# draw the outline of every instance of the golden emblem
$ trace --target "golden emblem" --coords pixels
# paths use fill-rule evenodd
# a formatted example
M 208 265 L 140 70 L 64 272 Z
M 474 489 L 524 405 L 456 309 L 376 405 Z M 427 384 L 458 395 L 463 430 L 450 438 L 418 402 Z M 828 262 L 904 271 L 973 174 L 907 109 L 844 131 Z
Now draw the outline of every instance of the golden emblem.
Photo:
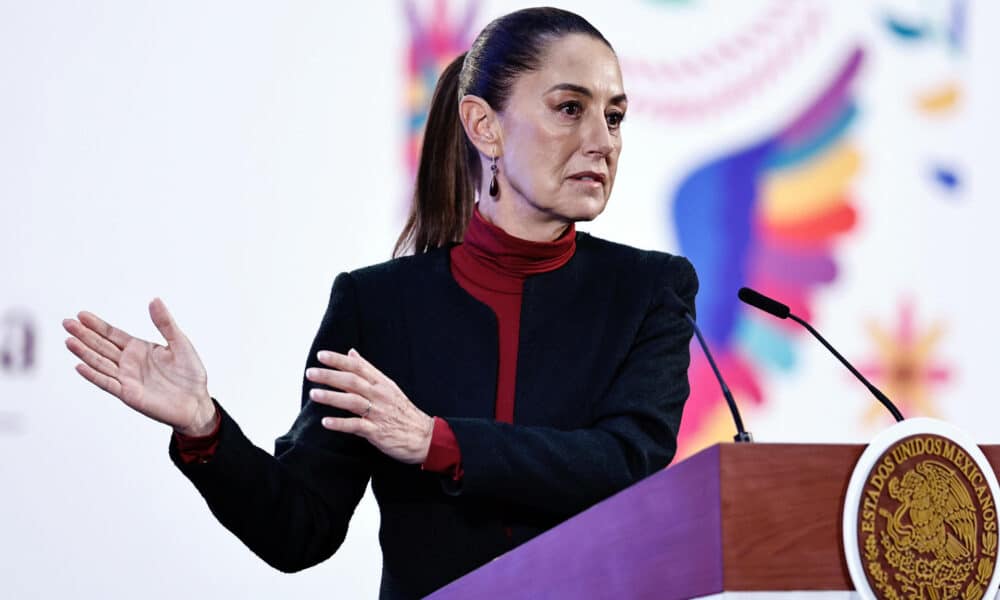
M 900 439 L 882 454 L 866 477 L 858 512 L 858 540 L 865 576 L 877 597 L 895 600 L 977 600 L 983 597 L 993 575 L 997 554 L 997 518 L 995 500 L 986 479 L 976 462 L 958 445 L 947 438 L 930 433 Z

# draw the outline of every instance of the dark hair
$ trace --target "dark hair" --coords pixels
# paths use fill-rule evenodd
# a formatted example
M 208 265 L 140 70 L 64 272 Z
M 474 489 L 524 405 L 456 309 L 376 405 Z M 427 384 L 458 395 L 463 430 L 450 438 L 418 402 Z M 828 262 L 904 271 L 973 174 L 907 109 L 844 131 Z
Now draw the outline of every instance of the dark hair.
M 522 74 L 538 69 L 544 53 L 551 43 L 569 34 L 584 34 L 599 40 L 610 48 L 610 43 L 587 21 L 574 13 L 554 8 L 531 8 L 514 12 L 494 20 L 482 30 L 468 51 L 455 59 L 441 74 L 434 92 L 424 134 L 410 214 L 393 252 L 396 257 L 410 250 L 420 253 L 461 240 L 472 215 L 477 192 L 481 187 L 481 167 L 477 150 L 467 138 L 458 113 L 458 101 L 465 95 L 474 95 L 484 99 L 495 111 L 503 111 L 515 80 Z

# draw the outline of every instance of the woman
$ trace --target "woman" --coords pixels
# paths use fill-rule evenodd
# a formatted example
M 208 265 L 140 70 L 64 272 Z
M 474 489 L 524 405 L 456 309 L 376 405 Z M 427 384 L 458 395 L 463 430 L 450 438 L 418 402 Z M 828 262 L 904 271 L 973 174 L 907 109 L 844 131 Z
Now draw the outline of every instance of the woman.
M 272 456 L 253 446 L 207 390 L 205 371 L 195 351 L 159 299 L 150 304 L 150 316 L 168 343 L 165 347 L 134 338 L 87 312 L 65 322 L 68 348 L 81 359 L 79 374 L 140 412 L 174 428 L 170 451 L 176 465 L 197 487 L 219 520 L 264 560 L 284 572 L 302 569 L 327 559 L 342 543 L 350 517 L 370 478 L 381 510 L 382 598 L 408 598 L 426 594 L 663 467 L 671 460 L 687 385 L 689 326 L 681 314 L 692 307 L 698 282 L 686 259 L 634 249 L 575 232 L 574 222 L 592 220 L 603 211 L 614 182 L 627 103 L 616 55 L 602 35 L 580 16 L 556 9 L 527 9 L 496 19 L 441 76 L 428 120 L 412 214 L 397 245 L 397 255 L 412 247 L 416 254 L 338 276 L 307 362 L 301 413 Z

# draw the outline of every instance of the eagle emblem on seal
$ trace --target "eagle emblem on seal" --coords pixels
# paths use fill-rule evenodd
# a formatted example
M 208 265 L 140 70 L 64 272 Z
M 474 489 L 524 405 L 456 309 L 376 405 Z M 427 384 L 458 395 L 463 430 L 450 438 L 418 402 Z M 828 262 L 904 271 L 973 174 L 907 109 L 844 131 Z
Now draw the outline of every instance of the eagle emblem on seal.
M 983 531 L 979 506 L 961 470 L 937 457 L 924 454 L 896 463 L 896 473 L 887 477 L 877 509 L 882 524 L 865 537 L 866 571 L 878 597 L 893 600 L 974 600 L 980 599 L 995 565 L 995 534 Z M 991 548 L 980 547 L 980 533 Z
M 970 560 L 975 554 L 977 531 L 975 507 L 970 494 L 954 470 L 935 460 L 924 460 L 903 475 L 902 479 L 894 478 L 889 481 L 889 496 L 901 503 L 892 514 L 883 508 L 879 511 L 886 519 L 886 532 L 896 550 L 906 552 L 912 549 L 921 554 L 932 554 L 936 560 L 953 563 Z

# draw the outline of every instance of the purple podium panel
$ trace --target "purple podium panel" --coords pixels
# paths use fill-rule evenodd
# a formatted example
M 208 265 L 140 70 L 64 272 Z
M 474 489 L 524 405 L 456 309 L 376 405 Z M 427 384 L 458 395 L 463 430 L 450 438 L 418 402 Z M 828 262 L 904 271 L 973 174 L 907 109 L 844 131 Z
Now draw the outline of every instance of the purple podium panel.
M 432 600 L 527 597 L 545 599 L 617 598 L 658 599 L 688 598 L 720 592 L 723 588 L 722 541 L 719 446 L 714 446 L 681 463 L 652 475 L 428 596 Z

